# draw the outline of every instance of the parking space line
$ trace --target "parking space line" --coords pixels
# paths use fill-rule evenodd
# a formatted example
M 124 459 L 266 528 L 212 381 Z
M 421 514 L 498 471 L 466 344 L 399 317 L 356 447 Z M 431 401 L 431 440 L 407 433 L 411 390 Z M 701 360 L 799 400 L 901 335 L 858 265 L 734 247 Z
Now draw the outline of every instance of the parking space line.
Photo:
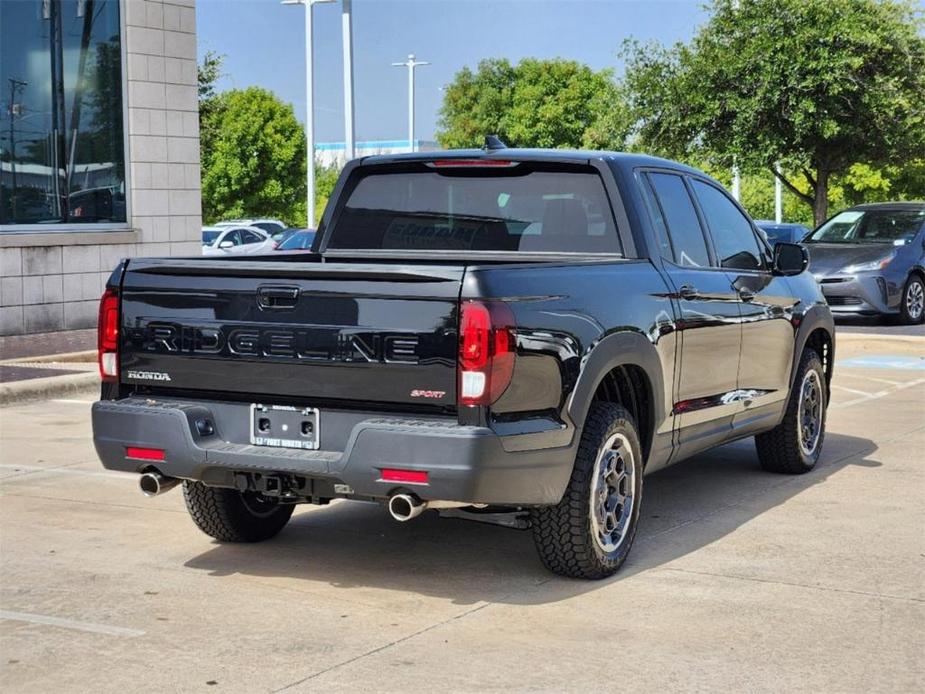
M 144 631 L 139 630 L 68 619 L 51 616 L 0 610 L 0 619 L 53 626 L 79 631 L 116 636 L 135 637 L 145 635 Z
M 832 384 L 831 388 L 852 393 L 858 395 L 864 396 L 869 398 L 886 395 L 889 391 L 880 391 L 876 393 L 872 393 L 855 389 L 850 388 L 836 384 Z
M 922 378 L 900 384 L 890 389 L 873 394 L 867 394 L 849 401 L 839 402 L 832 402 L 831 408 L 838 408 L 852 406 L 857 404 L 866 403 L 898 392 L 902 390 L 922 384 L 925 384 L 925 378 Z M 844 388 L 839 386 L 833 386 L 833 388 Z M 853 391 L 857 393 L 861 393 L 864 391 Z
M 92 405 L 95 401 L 91 400 L 65 399 L 53 399 L 50 401 L 55 403 L 72 404 L 83 404 Z
M 848 378 L 865 380 L 895 386 L 900 385 L 904 382 L 877 377 L 842 371 L 838 373 L 838 378 L 842 378 L 846 377 Z

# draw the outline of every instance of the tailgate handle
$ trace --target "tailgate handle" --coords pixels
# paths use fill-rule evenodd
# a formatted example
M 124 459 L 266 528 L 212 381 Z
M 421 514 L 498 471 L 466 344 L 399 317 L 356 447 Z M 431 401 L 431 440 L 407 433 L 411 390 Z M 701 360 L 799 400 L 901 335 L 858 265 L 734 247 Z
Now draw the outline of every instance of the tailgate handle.
M 257 289 L 257 301 L 259 308 L 267 310 L 280 310 L 291 309 L 295 307 L 299 297 L 300 291 L 299 287 L 276 286 L 262 286 Z

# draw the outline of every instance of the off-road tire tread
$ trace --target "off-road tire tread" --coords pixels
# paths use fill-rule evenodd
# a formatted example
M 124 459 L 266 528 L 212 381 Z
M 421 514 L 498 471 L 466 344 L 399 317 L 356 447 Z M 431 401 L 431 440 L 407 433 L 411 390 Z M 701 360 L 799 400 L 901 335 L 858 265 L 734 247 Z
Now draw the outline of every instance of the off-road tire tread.
M 201 483 L 185 480 L 183 484 L 183 497 L 190 516 L 199 529 L 208 535 L 222 542 L 258 542 L 269 539 L 279 533 L 289 520 L 294 508 L 292 504 L 280 504 L 274 513 L 265 517 L 258 517 L 250 513 L 241 500 L 241 494 L 237 490 L 207 486 Z
M 803 474 L 813 469 L 819 456 L 825 436 L 825 409 L 828 404 L 828 390 L 820 357 L 815 350 L 807 347 L 802 354 L 794 384 L 788 400 L 787 410 L 781 423 L 772 430 L 755 436 L 755 443 L 759 461 L 763 469 L 770 472 L 785 474 Z M 812 461 L 806 461 L 800 448 L 797 432 L 800 389 L 804 376 L 809 368 L 818 368 L 823 388 L 824 402 L 820 437 L 815 450 L 815 455 Z
M 531 519 L 535 544 L 543 565 L 554 573 L 571 578 L 600 579 L 612 575 L 622 564 L 633 542 L 637 525 L 634 521 L 621 547 L 622 555 L 617 562 L 606 563 L 597 555 L 589 529 L 589 479 L 592 474 L 599 447 L 606 436 L 619 424 L 629 425 L 636 447 L 636 458 L 640 455 L 637 430 L 630 413 L 621 406 L 600 401 L 594 404 L 588 414 L 576 457 L 576 461 L 569 483 L 561 501 L 557 505 L 532 508 Z

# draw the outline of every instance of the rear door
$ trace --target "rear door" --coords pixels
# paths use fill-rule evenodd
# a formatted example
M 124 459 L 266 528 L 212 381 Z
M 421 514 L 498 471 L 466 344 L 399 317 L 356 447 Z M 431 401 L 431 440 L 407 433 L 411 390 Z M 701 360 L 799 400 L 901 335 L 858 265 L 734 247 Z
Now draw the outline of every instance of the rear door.
M 273 402 L 273 398 L 297 399 L 312 403 L 361 402 L 369 407 L 392 403 L 440 406 L 456 405 L 457 307 L 464 267 L 321 263 L 305 255 L 297 262 L 237 260 L 130 260 L 122 285 L 122 380 L 128 384 L 179 391 L 238 395 L 256 401 Z
M 726 273 L 714 268 L 703 228 L 684 178 L 678 174 L 651 170 L 642 177 L 643 190 L 649 206 L 662 258 L 663 269 L 673 289 L 678 308 L 676 325 L 679 332 L 681 361 L 673 411 L 678 429 L 679 455 L 683 456 L 706 447 L 726 437 L 731 428 L 736 406 L 730 402 L 736 389 L 741 336 L 737 298 Z

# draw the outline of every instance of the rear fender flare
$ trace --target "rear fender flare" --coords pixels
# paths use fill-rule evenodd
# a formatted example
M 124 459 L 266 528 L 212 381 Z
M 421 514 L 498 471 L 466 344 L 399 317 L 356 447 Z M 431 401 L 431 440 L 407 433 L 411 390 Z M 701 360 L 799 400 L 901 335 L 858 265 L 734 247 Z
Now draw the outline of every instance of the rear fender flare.
M 583 362 L 578 379 L 567 408 L 569 416 L 576 427 L 576 436 L 580 435 L 594 396 L 604 377 L 619 366 L 635 365 L 641 368 L 648 379 L 651 390 L 649 420 L 652 424 L 652 432 L 640 432 L 641 437 L 654 436 L 664 421 L 665 416 L 663 367 L 655 347 L 645 336 L 637 332 L 622 332 L 608 335 L 595 345 Z

